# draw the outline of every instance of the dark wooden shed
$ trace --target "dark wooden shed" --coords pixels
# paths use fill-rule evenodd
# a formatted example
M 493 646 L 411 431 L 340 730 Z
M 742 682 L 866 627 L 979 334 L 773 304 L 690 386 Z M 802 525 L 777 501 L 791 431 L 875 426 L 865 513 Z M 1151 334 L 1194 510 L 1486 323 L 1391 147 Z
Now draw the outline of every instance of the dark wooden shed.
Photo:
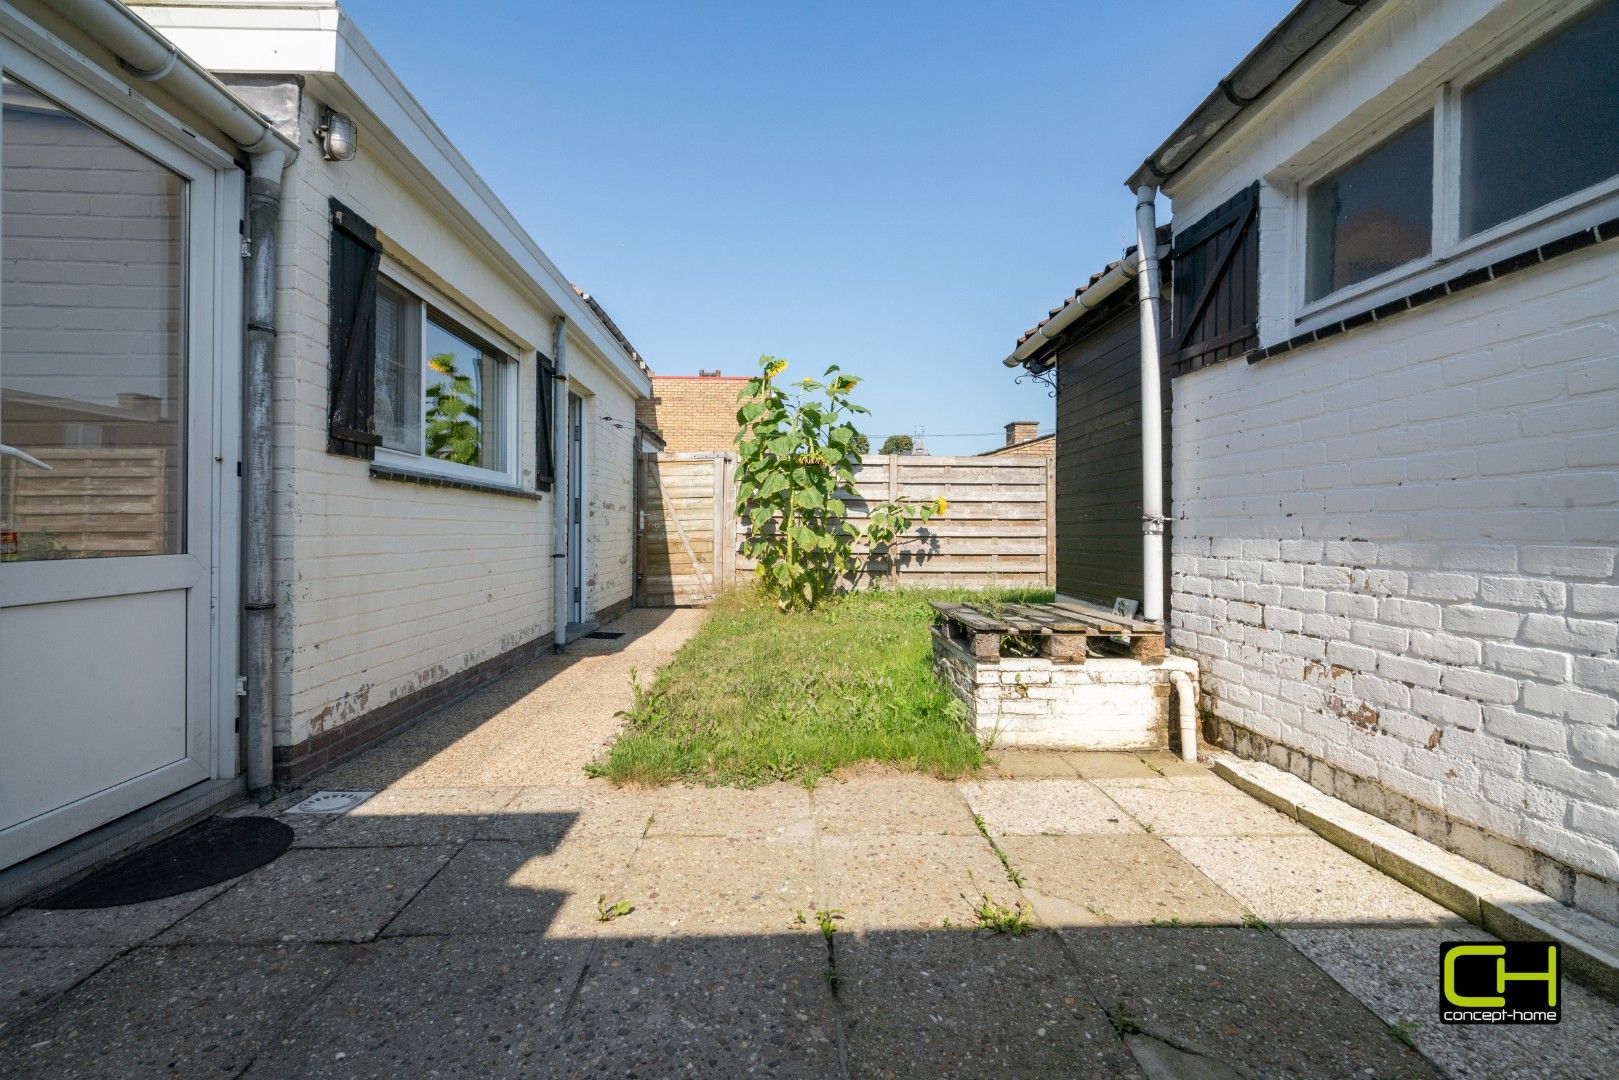
M 1057 399 L 1056 440 L 1057 591 L 1063 596 L 1110 607 L 1118 596 L 1138 600 L 1143 596 L 1140 335 L 1138 284 L 1132 279 L 1024 360 L 1026 368 L 1054 370 Z M 1172 444 L 1173 378 L 1213 360 L 1241 354 L 1254 347 L 1257 316 L 1257 185 L 1240 192 L 1189 227 L 1174 234 L 1172 251 L 1161 256 L 1162 300 L 1160 305 L 1161 397 L 1166 551 L 1173 540 Z M 1169 227 L 1159 230 L 1160 252 L 1172 237 Z M 1052 314 L 1052 318 L 1088 291 L 1084 287 Z M 1164 597 L 1171 597 L 1166 559 Z M 1092 286 L 1104 278 L 1111 266 L 1091 279 Z M 1038 326 L 1024 334 L 1024 342 L 1039 331 Z
M 1074 328 L 1080 332 L 1054 342 L 1051 351 L 1057 390 L 1057 473 L 1056 477 L 1057 589 L 1063 596 L 1111 607 L 1116 597 L 1142 598 L 1142 491 L 1139 309 L 1134 282 L 1117 292 Z M 1163 401 L 1163 443 L 1166 466 L 1169 460 L 1171 399 L 1166 385 Z M 1164 469 L 1166 506 L 1171 505 L 1168 467 Z M 1170 322 L 1165 318 L 1162 331 L 1167 335 Z

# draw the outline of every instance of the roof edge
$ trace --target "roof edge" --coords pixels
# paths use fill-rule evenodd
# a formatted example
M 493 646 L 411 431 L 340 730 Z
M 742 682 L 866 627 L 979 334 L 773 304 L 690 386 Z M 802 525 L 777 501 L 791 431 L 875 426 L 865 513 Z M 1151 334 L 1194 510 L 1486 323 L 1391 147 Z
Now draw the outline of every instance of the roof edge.
M 1353 16 L 1373 4 L 1375 0 L 1302 0 L 1217 84 L 1215 89 L 1124 182 L 1133 191 L 1145 186 L 1159 187 L 1187 167 L 1216 137 L 1329 36 Z

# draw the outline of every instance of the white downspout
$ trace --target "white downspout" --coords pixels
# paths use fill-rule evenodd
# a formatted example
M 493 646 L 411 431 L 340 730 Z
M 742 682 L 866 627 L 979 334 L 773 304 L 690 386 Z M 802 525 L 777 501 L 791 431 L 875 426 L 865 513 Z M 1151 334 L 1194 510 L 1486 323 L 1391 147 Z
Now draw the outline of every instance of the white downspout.
M 1141 268 L 1137 277 L 1140 306 L 1140 358 L 1143 486 L 1142 517 L 1143 545 L 1143 619 L 1152 622 L 1163 622 L 1163 536 L 1164 530 L 1161 385 L 1159 330 L 1160 276 L 1155 209 L 1157 188 L 1145 185 L 1137 189 L 1137 249 L 1141 256 Z
M 1185 672 L 1178 670 L 1170 670 L 1169 677 L 1177 698 L 1181 755 L 1184 761 L 1191 763 L 1197 761 L 1197 739 L 1196 694 L 1193 682 Z
M 568 570 L 570 475 L 571 462 L 568 425 L 569 415 L 567 393 L 567 318 L 560 315 L 554 319 L 553 346 L 556 384 L 553 395 L 553 443 L 554 539 L 552 557 L 554 612 L 554 647 L 559 649 L 567 643 L 568 614 L 570 609 Z
M 278 262 L 278 232 L 282 179 L 289 155 L 278 148 L 252 155 L 248 197 L 248 233 L 250 252 L 246 268 L 246 325 L 243 390 L 244 404 L 243 432 L 244 540 L 243 548 L 244 670 L 246 681 L 244 755 L 248 787 L 263 803 L 273 794 L 274 634 L 275 605 L 272 555 L 273 533 L 273 383 L 277 328 L 276 293 Z

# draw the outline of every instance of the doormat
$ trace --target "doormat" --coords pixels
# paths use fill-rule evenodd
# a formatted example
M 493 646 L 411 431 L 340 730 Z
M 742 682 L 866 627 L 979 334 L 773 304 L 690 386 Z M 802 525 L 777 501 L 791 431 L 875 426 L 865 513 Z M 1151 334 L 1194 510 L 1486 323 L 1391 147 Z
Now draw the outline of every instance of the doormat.
M 615 640 L 624 636 L 624 632 L 598 631 L 594 631 L 584 636 L 590 639 Z
M 267 817 L 242 816 L 212 819 L 116 861 L 33 906 L 51 910 L 98 909 L 145 902 L 170 897 L 232 879 L 271 861 L 288 849 L 294 837 L 293 828 Z

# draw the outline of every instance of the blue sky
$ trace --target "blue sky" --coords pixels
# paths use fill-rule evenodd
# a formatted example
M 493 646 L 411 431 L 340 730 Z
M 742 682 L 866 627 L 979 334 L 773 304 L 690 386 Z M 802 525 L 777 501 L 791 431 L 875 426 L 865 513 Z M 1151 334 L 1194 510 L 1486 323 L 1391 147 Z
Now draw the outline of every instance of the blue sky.
M 788 357 L 795 371 L 816 373 L 832 362 L 862 376 L 872 438 L 924 429 L 932 453 L 971 453 L 995 445 L 1005 421 L 1037 418 L 1048 431 L 1055 411 L 1042 386 L 1015 383 L 999 364 L 1023 329 L 1133 240 L 1132 202 L 1122 180 L 1291 6 L 1289 0 L 1163 0 L 1149 9 L 1108 0 L 1061 3 L 519 3 L 514 0 L 344 0 L 363 31 L 562 270 L 603 304 L 658 373 L 691 374 L 701 367 L 750 374 L 761 352 Z M 1143 44 L 1165 61 L 1144 81 L 1137 60 Z

